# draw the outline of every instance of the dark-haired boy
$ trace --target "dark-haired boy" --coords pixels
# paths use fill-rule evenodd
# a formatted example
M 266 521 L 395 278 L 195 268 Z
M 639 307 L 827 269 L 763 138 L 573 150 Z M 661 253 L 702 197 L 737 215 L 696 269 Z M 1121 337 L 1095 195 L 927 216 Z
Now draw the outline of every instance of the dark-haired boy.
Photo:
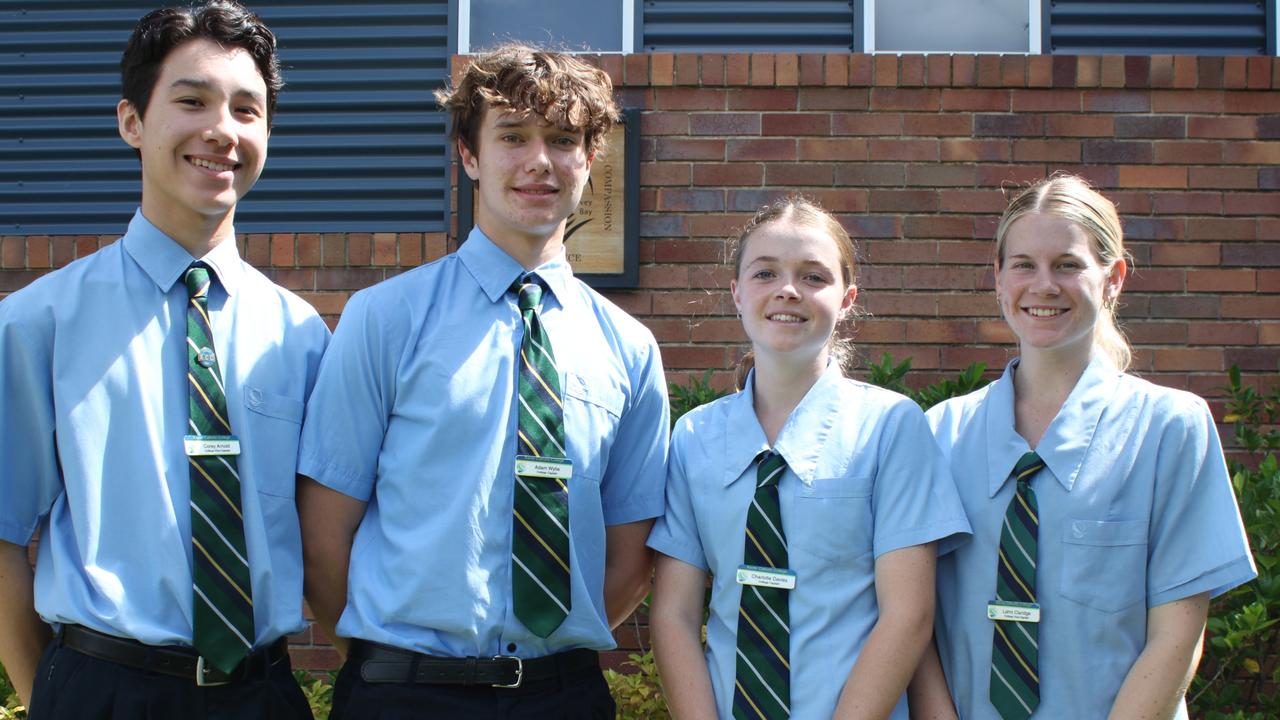
M 441 92 L 466 174 L 478 184 L 477 226 L 458 252 L 353 296 L 322 366 L 303 434 L 299 488 L 308 599 L 320 622 L 335 630 L 348 655 L 336 689 L 333 719 L 378 715 L 453 718 L 612 718 L 615 709 L 601 674 L 596 651 L 614 646 L 611 630 L 631 613 L 647 591 L 652 558 L 644 543 L 654 518 L 662 513 L 668 419 L 663 370 L 654 338 L 643 326 L 574 278 L 564 256 L 564 223 L 580 199 L 591 163 L 617 113 L 607 75 L 569 56 L 512 45 L 472 59 L 456 90 Z
M 123 54 L 119 133 L 139 153 L 142 169 L 142 204 L 122 239 L 33 283 L 0 303 L 0 556 L 0 655 L 34 720 L 53 718 L 311 718 L 307 704 L 291 675 L 285 636 L 302 628 L 300 539 L 294 505 L 295 453 L 304 408 L 329 334 L 313 309 L 254 270 L 238 255 L 233 226 L 236 205 L 262 172 L 280 78 L 274 36 L 254 15 L 233 2 L 212 2 L 195 7 L 158 10 L 140 19 Z M 39 528 L 39 560 L 33 580 L 25 549 Z M 58 628 L 53 641 L 45 621 Z

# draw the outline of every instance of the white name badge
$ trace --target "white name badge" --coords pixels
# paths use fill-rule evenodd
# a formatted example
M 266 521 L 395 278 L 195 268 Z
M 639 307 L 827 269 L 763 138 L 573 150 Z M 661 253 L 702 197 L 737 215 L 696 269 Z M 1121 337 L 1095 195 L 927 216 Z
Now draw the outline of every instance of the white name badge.
M 1040 623 L 1040 606 L 1035 603 L 1029 603 L 1006 601 L 990 601 L 988 605 L 988 618 L 992 620 L 1034 623 Z
M 796 585 L 796 573 L 791 570 L 748 565 L 743 564 L 737 569 L 736 578 L 738 584 L 792 590 Z
M 232 435 L 185 435 L 184 440 L 184 448 L 187 456 L 240 455 L 240 444 L 238 438 Z
M 568 480 L 572 477 L 572 460 L 561 458 L 543 458 L 528 456 L 517 456 L 515 466 L 516 475 L 527 477 L 535 477 Z

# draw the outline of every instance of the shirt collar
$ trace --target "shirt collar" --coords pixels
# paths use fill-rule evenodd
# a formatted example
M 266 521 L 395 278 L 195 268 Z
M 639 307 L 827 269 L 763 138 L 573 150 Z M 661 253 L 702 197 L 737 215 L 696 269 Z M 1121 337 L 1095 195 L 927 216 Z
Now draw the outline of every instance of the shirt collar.
M 515 280 L 525 272 L 522 266 L 484 234 L 478 227 L 473 227 L 457 254 L 465 267 L 491 302 L 496 302 L 506 294 Z M 561 305 L 571 296 L 570 285 L 573 275 L 562 248 L 555 258 L 539 266 L 532 271 L 545 282 L 553 295 Z
M 195 260 L 188 251 L 145 218 L 139 208 L 131 220 L 123 240 L 125 250 L 162 292 L 167 293 Z M 218 244 L 202 259 L 211 266 L 219 282 L 229 295 L 234 294 L 244 276 L 244 270 L 234 238 L 234 231 L 231 238 Z
M 838 363 L 831 363 L 792 412 L 775 440 L 773 450 L 783 456 L 789 470 L 807 485 L 813 482 L 828 438 L 841 412 L 842 395 L 835 386 L 843 380 L 843 373 Z M 743 475 L 762 451 L 770 448 L 754 411 L 753 391 L 754 369 L 746 379 L 743 390 L 730 398 L 726 436 L 724 485 L 728 486 Z
M 1103 413 L 1123 373 L 1110 364 L 1102 355 L 1095 353 L 1080 378 L 1039 442 L 1036 451 L 1053 475 L 1068 493 L 1072 490 Z M 1031 448 L 1014 428 L 1014 376 L 1019 359 L 1014 359 L 989 392 L 987 420 L 989 495 L 994 497 L 1004 485 L 1019 457 Z

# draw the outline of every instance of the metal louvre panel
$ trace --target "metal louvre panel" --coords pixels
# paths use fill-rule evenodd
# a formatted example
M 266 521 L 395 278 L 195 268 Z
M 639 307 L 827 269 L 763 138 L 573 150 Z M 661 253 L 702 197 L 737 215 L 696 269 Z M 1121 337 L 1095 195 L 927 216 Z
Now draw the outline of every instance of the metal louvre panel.
M 643 50 L 685 52 L 697 51 L 766 52 L 849 52 L 855 45 L 855 16 L 853 3 L 848 0 L 790 0 L 786 2 L 775 0 L 643 0 Z
M 362 3 L 289 0 L 249 2 L 278 36 L 286 89 L 281 93 L 264 174 L 236 211 L 238 232 L 444 231 L 448 204 L 446 119 L 436 106 L 431 92 L 445 83 L 449 62 L 448 0 Z M 110 234 L 122 231 L 140 198 L 140 168 L 135 154 L 118 136 L 115 117 L 121 52 L 136 20 L 161 3 L 54 0 L 0 0 L 0 230 L 0 234 Z
M 1049 52 L 1061 54 L 1266 54 L 1268 46 L 1268 21 L 1266 5 L 1256 0 L 1142 0 L 1123 2 L 1075 0 L 1050 0 L 1048 4 L 1049 24 Z

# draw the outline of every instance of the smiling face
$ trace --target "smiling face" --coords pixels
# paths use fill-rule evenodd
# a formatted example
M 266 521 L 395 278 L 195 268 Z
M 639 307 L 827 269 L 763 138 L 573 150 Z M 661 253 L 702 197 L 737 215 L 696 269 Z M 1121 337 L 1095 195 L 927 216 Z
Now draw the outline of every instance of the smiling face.
M 732 295 L 757 358 L 768 356 L 787 363 L 825 365 L 828 344 L 839 320 L 853 305 L 857 292 L 856 286 L 845 282 L 841 252 L 834 239 L 823 229 L 807 224 L 797 224 L 785 217 L 755 228 L 742 242 L 738 276 L 731 284 Z
M 1088 234 L 1080 225 L 1060 217 L 1038 213 L 1027 213 L 1012 223 L 1005 235 L 1003 259 L 996 262 L 996 291 L 1001 310 L 1011 329 L 1019 339 L 1021 354 L 1052 353 L 1056 357 L 1082 363 L 1089 359 L 1104 307 L 1118 297 L 1127 269 L 1125 261 L 1117 258 L 1109 267 L 1102 265 L 1093 249 Z
M 257 180 L 265 162 L 269 132 L 266 111 L 266 85 L 250 53 L 239 47 L 224 48 L 209 40 L 196 38 L 175 48 L 166 58 L 145 112 L 122 99 L 118 107 L 119 130 L 123 139 L 141 153 L 143 176 L 142 212 L 146 218 L 171 237 L 186 245 L 205 236 L 220 239 L 230 236 L 235 206 Z
M 587 152 L 582 131 L 559 128 L 534 113 L 517 113 L 486 109 L 476 140 L 476 148 L 470 148 L 461 140 L 458 145 L 465 171 L 478 185 L 477 225 L 496 244 L 530 269 L 558 253 L 562 245 L 565 220 L 578 204 L 590 171 L 592 157 Z

